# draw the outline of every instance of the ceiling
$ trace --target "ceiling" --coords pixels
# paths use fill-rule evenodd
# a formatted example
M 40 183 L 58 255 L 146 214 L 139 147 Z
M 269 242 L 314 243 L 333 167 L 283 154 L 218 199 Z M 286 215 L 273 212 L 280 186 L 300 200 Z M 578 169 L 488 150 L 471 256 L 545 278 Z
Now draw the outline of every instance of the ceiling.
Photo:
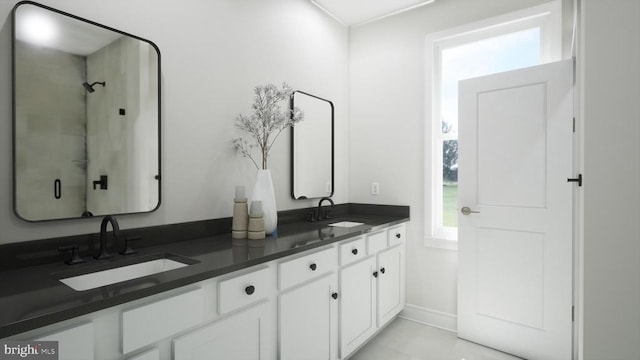
M 436 0 L 309 0 L 314 4 L 347 26 L 356 26 L 418 7 L 429 4 Z
M 82 56 L 87 56 L 102 48 L 123 35 L 119 33 L 77 19 L 72 17 L 31 4 L 20 4 L 16 11 L 16 38 L 25 42 Z

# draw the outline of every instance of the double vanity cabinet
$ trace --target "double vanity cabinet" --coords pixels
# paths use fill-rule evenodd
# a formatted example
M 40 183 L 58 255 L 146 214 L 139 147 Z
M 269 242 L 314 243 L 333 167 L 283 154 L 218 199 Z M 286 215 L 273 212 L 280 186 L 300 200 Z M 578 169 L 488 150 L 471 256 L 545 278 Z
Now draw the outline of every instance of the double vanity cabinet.
M 178 360 L 230 359 L 291 360 L 319 359 L 326 360 L 346 359 L 365 343 L 403 309 L 405 302 L 405 222 L 396 222 L 386 226 L 378 226 L 357 235 L 190 284 L 84 315 L 15 336 L 13 340 L 58 340 L 60 360 L 105 360 L 110 359 L 145 360 L 173 359 Z
M 363 344 L 402 310 L 405 303 L 405 225 L 399 225 L 388 229 L 346 240 L 324 250 L 279 264 L 279 339 L 278 359 L 285 360 L 312 359 L 344 359 Z M 315 267 L 315 271 L 309 271 L 306 266 Z

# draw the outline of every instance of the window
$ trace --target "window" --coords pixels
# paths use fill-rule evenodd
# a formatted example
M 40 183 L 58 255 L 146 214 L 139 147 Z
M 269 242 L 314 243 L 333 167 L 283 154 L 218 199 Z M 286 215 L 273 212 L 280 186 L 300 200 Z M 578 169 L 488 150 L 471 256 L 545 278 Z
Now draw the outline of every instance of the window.
M 426 136 L 425 209 L 425 245 L 453 249 L 457 248 L 457 242 L 458 118 L 458 81 L 465 79 L 532 66 L 560 59 L 560 2 L 551 3 L 440 33 L 429 35 L 426 40 L 426 86 L 427 132 Z

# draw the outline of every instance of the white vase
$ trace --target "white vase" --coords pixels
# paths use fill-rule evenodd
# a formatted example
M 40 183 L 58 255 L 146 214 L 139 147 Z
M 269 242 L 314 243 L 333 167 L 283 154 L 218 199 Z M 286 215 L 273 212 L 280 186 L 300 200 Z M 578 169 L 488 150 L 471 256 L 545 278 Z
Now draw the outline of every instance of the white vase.
M 266 234 L 272 234 L 275 232 L 277 225 L 277 210 L 272 179 L 270 170 L 266 169 L 259 169 L 257 175 L 256 182 L 252 194 L 252 201 L 258 200 L 262 201 L 263 216 L 265 231 Z

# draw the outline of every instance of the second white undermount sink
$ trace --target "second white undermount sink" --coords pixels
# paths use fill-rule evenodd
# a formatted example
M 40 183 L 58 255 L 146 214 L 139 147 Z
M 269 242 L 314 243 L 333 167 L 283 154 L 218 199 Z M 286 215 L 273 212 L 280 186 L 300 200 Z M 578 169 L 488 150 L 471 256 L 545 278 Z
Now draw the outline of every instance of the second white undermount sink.
M 75 290 L 80 291 L 88 290 L 125 281 L 172 270 L 190 265 L 189 264 L 167 258 L 160 258 L 130 265 L 118 267 L 60 279 L 60 281 Z
M 338 222 L 330 224 L 327 226 L 339 227 L 343 227 L 347 228 L 352 227 L 363 225 L 365 224 L 360 222 L 346 221 L 340 221 L 342 222 Z

